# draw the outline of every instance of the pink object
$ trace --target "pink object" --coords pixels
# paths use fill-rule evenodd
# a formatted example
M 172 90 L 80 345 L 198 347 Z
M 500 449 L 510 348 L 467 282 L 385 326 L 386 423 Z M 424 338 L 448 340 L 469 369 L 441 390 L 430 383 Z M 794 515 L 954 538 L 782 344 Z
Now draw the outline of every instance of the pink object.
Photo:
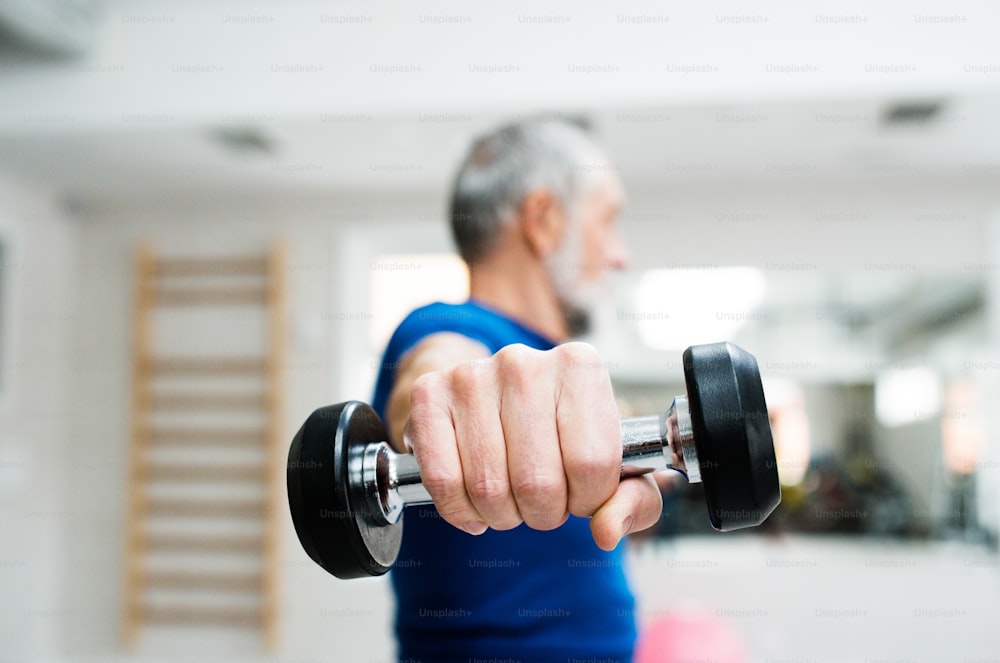
M 634 663 L 675 663 L 701 661 L 708 663 L 745 663 L 748 659 L 743 641 L 732 627 L 725 621 L 706 613 L 683 613 L 679 612 L 667 615 L 648 624 L 640 633 L 634 655 Z

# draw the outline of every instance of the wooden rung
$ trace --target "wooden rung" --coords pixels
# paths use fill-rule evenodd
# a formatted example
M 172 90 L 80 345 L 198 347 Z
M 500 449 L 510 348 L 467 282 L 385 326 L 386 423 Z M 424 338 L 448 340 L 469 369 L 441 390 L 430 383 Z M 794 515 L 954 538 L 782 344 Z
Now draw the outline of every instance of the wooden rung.
M 170 463 L 148 463 L 140 469 L 142 478 L 150 480 L 171 481 L 254 482 L 258 482 L 266 477 L 266 468 L 259 465 L 186 464 Z
M 266 274 L 267 268 L 266 258 L 260 257 L 199 257 L 197 258 L 162 258 L 156 261 L 154 273 L 158 277 L 218 276 L 262 276 Z
M 196 288 L 184 288 L 172 287 L 155 289 L 152 296 L 154 305 L 165 306 L 202 306 L 207 305 L 226 306 L 264 305 L 267 301 L 267 289 L 258 287 Z
M 151 552 L 181 552 L 204 553 L 234 553 L 259 554 L 262 548 L 263 539 L 259 536 L 221 536 L 217 535 L 207 536 L 198 536 L 178 534 L 148 534 L 145 543 L 145 549 Z
M 265 441 L 265 431 L 257 428 L 239 429 L 213 429 L 159 428 L 147 431 L 148 440 L 156 445 L 169 446 L 192 446 L 207 447 L 212 446 L 235 447 L 262 447 Z
M 216 607 L 190 606 L 172 606 L 170 607 L 154 607 L 138 608 L 139 614 L 145 617 L 146 622 L 151 624 L 172 625 L 195 625 L 214 626 L 219 625 L 255 628 L 259 626 L 261 615 L 259 610 Z
M 153 409 L 164 409 L 173 410 L 177 409 L 202 411 L 207 410 L 264 410 L 268 405 L 264 394 L 173 393 L 159 393 L 150 395 L 149 404 Z
M 261 375 L 266 369 L 266 361 L 262 358 L 247 357 L 243 358 L 235 357 L 221 358 L 189 358 L 175 357 L 148 360 L 143 368 L 148 373 L 159 376 L 173 376 L 177 375 L 188 376 L 218 375 L 222 376 L 245 375 Z
M 230 572 L 217 574 L 201 572 L 163 571 L 148 571 L 141 576 L 147 587 L 169 589 L 215 590 L 246 592 L 258 591 L 261 586 L 261 574 L 252 572 L 244 573 L 236 573 Z
M 264 502 L 259 500 L 235 499 L 231 500 L 203 499 L 180 499 L 152 498 L 147 501 L 147 512 L 151 515 L 163 516 L 224 517 L 250 517 L 259 518 L 264 510 Z
M 149 248 L 137 251 L 133 325 L 134 333 L 132 364 L 133 416 L 129 470 L 129 500 L 123 620 L 125 642 L 135 644 L 142 625 L 241 626 L 260 630 L 265 647 L 274 647 L 278 604 L 278 547 L 283 509 L 280 474 L 268 470 L 282 461 L 281 400 L 287 317 L 284 295 L 287 268 L 283 249 L 276 246 L 263 255 L 157 257 Z M 264 340 L 263 347 L 243 355 L 197 355 L 204 343 L 191 348 L 195 355 L 155 356 L 154 328 L 181 307 L 190 307 L 202 322 L 227 316 L 227 307 L 248 307 Z M 168 558 L 183 558 L 207 554 L 220 563 L 236 558 L 257 565 L 245 570 L 227 563 L 216 572 L 202 565 L 188 569 Z M 202 489 L 210 482 L 240 490 L 240 494 L 180 495 L 180 488 Z M 246 421 L 221 422 L 197 421 L 196 416 L 235 415 Z M 218 592 L 220 601 L 206 605 L 197 599 L 210 599 L 205 590 Z M 248 449 L 252 457 L 232 458 L 229 449 Z M 245 381 L 246 385 L 212 384 L 221 379 Z M 167 457 L 170 449 L 182 450 L 188 458 Z M 178 594 L 161 605 L 156 599 L 172 591 Z M 226 458 L 199 458 L 218 449 Z M 172 327 L 167 330 L 181 337 L 184 332 Z M 199 334 L 197 324 L 187 334 Z

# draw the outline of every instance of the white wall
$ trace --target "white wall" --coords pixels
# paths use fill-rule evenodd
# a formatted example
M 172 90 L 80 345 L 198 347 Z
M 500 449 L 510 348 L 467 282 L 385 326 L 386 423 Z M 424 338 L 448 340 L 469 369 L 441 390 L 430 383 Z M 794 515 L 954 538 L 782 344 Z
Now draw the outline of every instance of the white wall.
M 343 338 L 366 339 L 364 319 L 344 319 L 336 313 L 357 308 L 355 303 L 344 304 L 345 292 L 367 288 L 368 272 L 342 272 L 344 229 L 440 215 L 435 201 L 410 198 L 399 200 L 389 197 L 359 200 L 333 198 L 320 201 L 179 201 L 147 207 L 109 208 L 90 212 L 80 226 L 80 268 L 74 293 L 81 306 L 74 347 L 85 367 L 74 376 L 79 424 L 69 452 L 77 468 L 68 485 L 80 510 L 91 517 L 70 524 L 69 541 L 74 549 L 63 597 L 72 618 L 64 621 L 64 654 L 111 656 L 118 650 L 124 519 L 125 454 L 128 446 L 132 251 L 139 242 L 148 241 L 159 253 L 178 255 L 260 252 L 272 239 L 288 242 L 291 343 L 286 371 L 288 389 L 284 439 L 289 440 L 312 409 L 345 398 L 368 398 L 368 394 L 341 391 L 340 367 L 350 349 L 337 346 Z M 392 643 L 388 633 L 389 606 L 384 579 L 344 584 L 325 573 L 305 556 L 287 519 L 282 538 L 282 657 L 305 661 L 319 660 L 334 651 L 354 660 L 391 656 Z M 236 634 L 198 638 L 196 651 L 248 660 L 256 656 L 257 639 Z M 149 658 L 192 653 L 191 640 L 151 633 L 139 651 Z M 357 640 L 358 625 L 381 631 L 374 643 Z
M 66 544 L 61 527 L 72 518 L 85 519 L 90 515 L 79 509 L 65 483 L 72 468 L 64 457 L 73 444 L 71 375 L 80 358 L 72 353 L 71 337 L 80 319 L 71 287 L 76 273 L 77 228 L 44 191 L 0 175 L 0 239 L 5 245 L 4 267 L 2 271 L 0 361 L 0 517 L 3 544 L 0 559 L 0 637 L 4 656 L 13 660 L 38 660 L 56 650 L 61 622 L 74 618 L 79 607 L 65 605 L 58 587 L 66 569 Z
M 259 250 L 273 237 L 287 240 L 290 250 L 290 285 L 293 343 L 289 357 L 287 439 L 314 407 L 359 395 L 346 392 L 345 359 L 364 352 L 364 320 L 338 318 L 336 313 L 358 309 L 369 277 L 347 237 L 367 237 L 367 231 L 409 221 L 443 218 L 441 200 L 414 196 L 367 198 L 333 196 L 300 200 L 242 199 L 151 201 L 145 205 L 108 203 L 85 211 L 72 233 L 62 222 L 48 224 L 78 237 L 79 263 L 74 271 L 69 260 L 58 260 L 55 271 L 38 267 L 56 294 L 75 303 L 71 341 L 60 337 L 70 361 L 60 362 L 45 352 L 51 372 L 72 393 L 72 435 L 56 434 L 71 424 L 64 418 L 48 423 L 56 456 L 49 470 L 64 481 L 61 492 L 48 493 L 56 510 L 73 507 L 44 528 L 66 530 L 60 544 L 59 594 L 49 604 L 59 617 L 42 623 L 59 636 L 63 655 L 113 657 L 118 650 L 124 515 L 125 458 L 128 436 L 132 248 L 143 239 L 167 254 L 218 253 Z M 911 264 L 919 268 L 949 266 L 959 269 L 968 261 L 984 261 L 980 217 L 994 196 L 990 187 L 952 182 L 897 182 L 879 185 L 789 183 L 773 185 L 735 183 L 715 188 L 631 192 L 632 221 L 625 226 L 637 267 L 718 264 L 752 264 L 785 271 L 788 265 L 808 265 L 807 269 L 848 268 L 864 270 L 868 264 Z M 284 601 L 281 658 L 319 661 L 336 653 L 342 660 L 387 660 L 391 653 L 388 590 L 384 580 L 344 583 L 329 577 L 305 557 L 287 521 L 282 558 Z M 821 365 L 836 358 L 814 356 L 813 339 L 784 336 L 778 339 L 755 338 L 760 356 L 814 360 Z M 252 658 L 256 643 L 231 638 L 215 645 L 220 657 Z M 920 211 L 953 211 L 948 223 L 922 222 Z M 606 338 L 609 357 L 621 357 L 627 338 Z M 156 649 L 144 649 L 148 656 L 170 656 L 175 642 L 158 640 Z M 858 212 L 853 221 L 825 221 L 821 214 Z M 32 343 L 42 344 L 58 324 L 39 334 L 32 325 Z M 742 212 L 749 221 L 720 220 L 720 212 Z M 32 395 L 31 403 L 46 403 L 47 392 Z M 629 365 L 650 360 L 648 355 L 637 355 Z
M 864 181 L 821 182 L 795 179 L 784 182 L 725 181 L 698 187 L 631 190 L 624 228 L 637 270 L 653 267 L 702 268 L 730 265 L 747 265 L 760 268 L 768 278 L 802 282 L 805 292 L 824 287 L 859 288 L 872 279 L 912 276 L 929 272 L 975 273 L 976 268 L 991 260 L 985 236 L 986 218 L 998 199 L 995 180 L 906 179 L 894 177 Z M 802 380 L 846 379 L 870 376 L 872 363 L 886 358 L 874 354 L 875 348 L 829 337 L 830 324 L 817 319 L 812 326 L 782 324 L 738 339 L 769 363 Z M 637 379 L 654 379 L 665 357 L 642 348 L 637 336 L 612 325 L 599 341 L 621 371 Z M 671 293 L 663 293 L 662 311 L 669 311 Z M 802 367 L 787 372 L 779 368 L 787 365 Z

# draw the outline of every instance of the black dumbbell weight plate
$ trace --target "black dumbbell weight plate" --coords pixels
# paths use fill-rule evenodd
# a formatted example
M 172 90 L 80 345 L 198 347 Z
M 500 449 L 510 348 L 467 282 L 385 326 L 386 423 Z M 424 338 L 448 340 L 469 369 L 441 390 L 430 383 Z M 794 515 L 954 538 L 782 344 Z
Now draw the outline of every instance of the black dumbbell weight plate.
M 726 531 L 760 525 L 780 502 L 781 496 L 769 419 L 757 362 L 752 355 L 730 343 L 717 343 L 689 347 L 683 354 L 684 368 L 692 425 L 711 522 L 715 530 Z
M 372 408 L 357 400 L 317 409 L 306 421 L 293 440 L 288 456 L 287 483 L 290 509 L 298 538 L 311 558 L 330 573 L 342 579 L 380 575 L 389 569 L 398 555 L 402 533 L 402 519 L 394 525 L 374 522 L 368 514 L 369 508 L 360 482 L 349 481 L 349 475 L 360 466 L 363 450 L 368 443 L 387 439 L 385 428 Z

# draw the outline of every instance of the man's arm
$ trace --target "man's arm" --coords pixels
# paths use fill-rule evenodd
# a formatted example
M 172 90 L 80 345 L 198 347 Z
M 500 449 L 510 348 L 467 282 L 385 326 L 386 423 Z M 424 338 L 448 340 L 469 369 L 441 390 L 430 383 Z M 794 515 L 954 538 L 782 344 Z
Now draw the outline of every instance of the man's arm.
M 464 362 L 488 358 L 490 354 L 489 349 L 480 343 L 460 334 L 447 332 L 428 335 L 412 349 L 404 355 L 397 370 L 394 383 L 386 407 L 387 426 L 391 438 L 390 442 L 397 451 L 406 452 L 403 433 L 405 425 L 410 414 L 410 397 L 413 383 L 417 378 L 426 373 L 448 369 Z

